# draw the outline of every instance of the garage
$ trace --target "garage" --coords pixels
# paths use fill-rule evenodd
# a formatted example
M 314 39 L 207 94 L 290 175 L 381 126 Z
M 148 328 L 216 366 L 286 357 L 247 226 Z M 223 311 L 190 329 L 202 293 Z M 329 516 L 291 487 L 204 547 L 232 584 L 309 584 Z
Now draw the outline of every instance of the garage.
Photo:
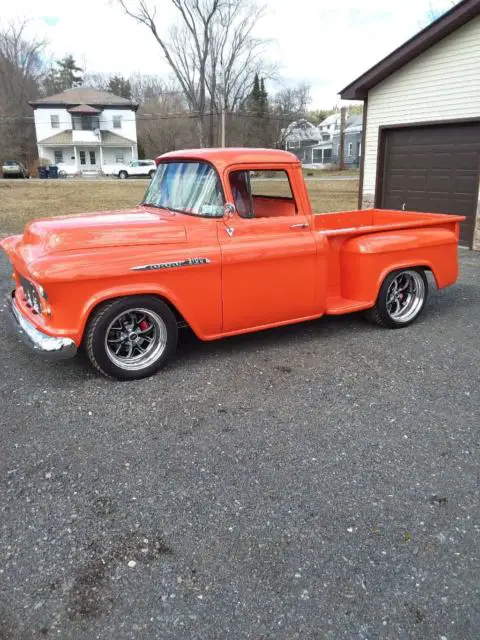
M 363 100 L 363 133 L 360 173 L 359 208 L 382 208 L 460 214 L 467 217 L 460 230 L 460 244 L 480 251 L 480 80 L 480 0 L 461 0 L 448 11 L 344 88 L 339 94 L 343 100 Z
M 377 207 L 389 209 L 401 209 L 442 213 L 456 213 L 466 216 L 466 221 L 461 225 L 460 244 L 466 247 L 472 247 L 475 222 L 480 170 L 480 122 L 476 122 L 401 128 L 381 129 L 380 155 L 377 180 Z

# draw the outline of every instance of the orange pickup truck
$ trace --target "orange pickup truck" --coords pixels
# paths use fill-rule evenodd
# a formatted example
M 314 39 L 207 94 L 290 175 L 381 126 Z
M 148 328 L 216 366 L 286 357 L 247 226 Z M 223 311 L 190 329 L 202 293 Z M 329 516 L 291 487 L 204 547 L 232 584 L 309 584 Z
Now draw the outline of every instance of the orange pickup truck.
M 1 242 L 13 265 L 16 288 L 8 302 L 19 334 L 34 350 L 55 358 L 71 357 L 83 344 L 92 364 L 104 374 L 121 379 L 135 379 L 153 374 L 176 352 L 178 326 L 188 325 L 201 340 L 208 340 L 316 318 L 326 314 L 341 314 L 364 310 L 369 319 L 387 328 L 405 327 L 418 318 L 425 305 L 428 289 L 426 271 L 431 271 L 438 288 L 454 284 L 458 273 L 457 244 L 462 216 L 373 209 L 313 215 L 299 160 L 294 155 L 281 150 L 241 149 L 202 149 L 169 153 L 157 158 L 157 169 L 142 203 L 133 209 L 41 219 L 28 223 L 23 234 L 7 238 Z

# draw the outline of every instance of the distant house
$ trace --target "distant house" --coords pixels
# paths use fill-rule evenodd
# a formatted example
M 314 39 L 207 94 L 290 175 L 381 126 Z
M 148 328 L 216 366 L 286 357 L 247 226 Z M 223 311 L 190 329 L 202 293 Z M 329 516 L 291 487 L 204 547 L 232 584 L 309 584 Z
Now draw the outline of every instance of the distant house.
M 34 110 L 35 126 L 39 158 L 52 164 L 64 163 L 68 173 L 100 173 L 106 165 L 110 165 L 127 163 L 138 157 L 136 123 L 136 113 L 138 106 L 135 102 L 112 94 L 86 87 L 78 87 L 30 103 Z
M 363 125 L 363 115 L 355 115 L 347 118 L 347 125 L 344 132 L 344 162 L 346 166 L 357 167 L 359 166 L 361 155 L 361 145 Z M 338 163 L 340 155 L 340 133 L 338 130 L 334 136 L 332 154 Z
M 322 139 L 320 129 L 305 119 L 300 119 L 289 124 L 282 132 L 283 145 L 285 149 L 293 153 L 303 162 L 305 158 L 305 150 Z
M 336 113 L 329 116 L 322 122 L 318 126 L 321 136 L 321 140 L 315 144 L 303 150 L 302 162 L 306 165 L 319 166 L 338 164 L 340 157 L 340 114 Z M 355 167 L 359 165 L 361 152 L 361 145 L 363 125 L 363 119 L 361 115 L 355 115 L 347 118 L 344 134 L 344 159 L 345 165 Z

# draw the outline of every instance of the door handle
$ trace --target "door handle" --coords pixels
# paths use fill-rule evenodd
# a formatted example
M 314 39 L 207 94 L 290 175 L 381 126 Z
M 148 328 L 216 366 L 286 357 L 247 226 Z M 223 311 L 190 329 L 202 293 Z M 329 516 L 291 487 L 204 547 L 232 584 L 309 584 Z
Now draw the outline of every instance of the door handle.
M 309 224 L 305 222 L 303 223 L 298 223 L 290 225 L 291 230 L 292 229 L 299 228 L 308 228 L 309 226 Z

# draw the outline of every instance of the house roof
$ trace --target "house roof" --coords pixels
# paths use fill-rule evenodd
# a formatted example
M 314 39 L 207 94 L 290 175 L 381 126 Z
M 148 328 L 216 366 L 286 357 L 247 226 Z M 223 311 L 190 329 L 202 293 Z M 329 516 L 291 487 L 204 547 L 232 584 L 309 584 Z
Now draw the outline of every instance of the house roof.
M 68 110 L 71 113 L 92 114 L 96 114 L 101 113 L 101 110 L 86 104 L 82 104 L 68 109 Z
M 50 106 L 54 105 L 65 106 L 90 105 L 90 106 L 97 105 L 105 107 L 123 106 L 125 107 L 138 108 L 138 104 L 131 100 L 113 94 L 108 92 L 102 91 L 89 87 L 82 86 L 69 89 L 57 94 L 29 102 L 32 107 Z
M 321 140 L 321 134 L 319 130 L 316 126 L 304 119 L 300 119 L 290 123 L 283 132 L 284 139 L 289 141 L 312 140 Z
M 101 141 L 95 142 L 73 142 L 72 130 L 65 130 L 54 135 L 44 139 L 38 140 L 38 144 L 44 146 L 90 146 L 95 145 L 119 147 L 131 146 L 135 142 L 109 131 L 101 131 Z
M 386 57 L 340 91 L 341 99 L 363 100 L 368 96 L 368 91 L 405 65 L 413 59 L 427 50 L 480 14 L 480 0 L 462 0 L 451 9 L 399 47 Z
M 338 113 L 333 113 L 325 118 L 322 122 L 318 125 L 319 127 L 328 126 L 332 124 L 335 124 L 340 121 L 340 114 Z

